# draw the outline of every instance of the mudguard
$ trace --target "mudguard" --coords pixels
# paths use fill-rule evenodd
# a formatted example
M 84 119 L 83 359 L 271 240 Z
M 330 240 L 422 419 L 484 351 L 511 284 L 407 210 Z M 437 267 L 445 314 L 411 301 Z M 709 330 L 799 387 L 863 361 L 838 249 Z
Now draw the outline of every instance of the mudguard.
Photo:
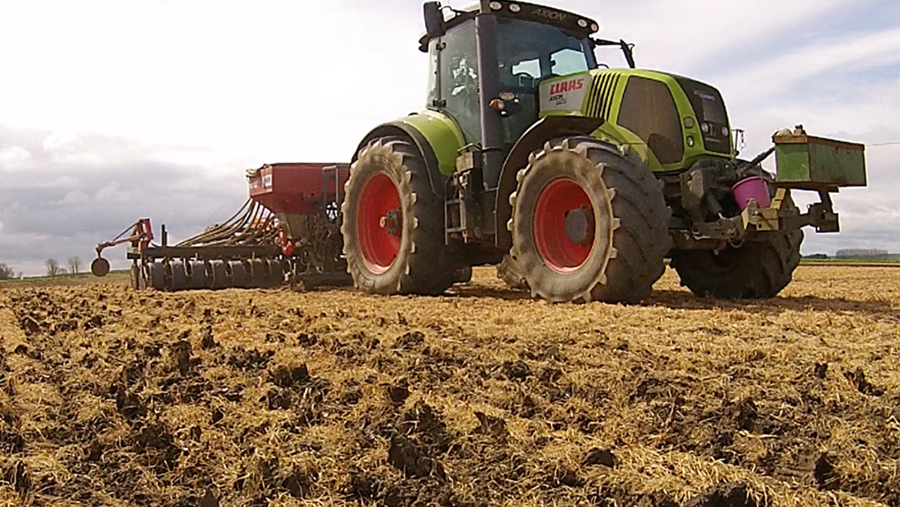
M 364 137 L 353 156 L 352 162 L 356 160 L 359 152 L 374 138 L 389 136 L 405 136 L 412 140 L 425 159 L 432 190 L 435 196 L 445 199 L 444 188 L 448 177 L 455 171 L 457 156 L 466 143 L 456 123 L 448 116 L 437 111 L 427 110 L 376 127 Z

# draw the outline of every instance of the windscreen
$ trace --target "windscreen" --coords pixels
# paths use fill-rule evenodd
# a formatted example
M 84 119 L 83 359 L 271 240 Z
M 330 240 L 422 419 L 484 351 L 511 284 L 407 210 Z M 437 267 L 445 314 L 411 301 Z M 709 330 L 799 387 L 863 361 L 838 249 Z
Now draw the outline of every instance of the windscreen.
M 500 91 L 515 92 L 522 108 L 516 113 L 503 119 L 504 140 L 508 145 L 513 143 L 538 119 L 538 85 L 544 79 L 583 72 L 596 66 L 589 40 L 575 36 L 558 27 L 531 21 L 503 18 L 498 18 L 498 48 Z
M 535 86 L 542 79 L 582 72 L 596 66 L 588 40 L 576 37 L 555 26 L 528 21 L 499 18 L 498 23 L 498 54 L 500 62 L 501 86 Z

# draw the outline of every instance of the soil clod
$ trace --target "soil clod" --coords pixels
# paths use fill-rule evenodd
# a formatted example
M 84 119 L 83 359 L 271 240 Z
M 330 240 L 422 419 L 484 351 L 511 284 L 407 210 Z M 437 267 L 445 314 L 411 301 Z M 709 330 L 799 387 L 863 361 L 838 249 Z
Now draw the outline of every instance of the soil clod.
M 737 484 L 722 484 L 715 487 L 688 501 L 685 507 L 760 507 L 751 497 L 746 484 L 741 483 Z
M 595 465 L 604 466 L 610 468 L 616 468 L 617 462 L 614 453 L 608 449 L 592 448 L 594 449 L 589 450 L 583 461 L 583 466 L 597 466 Z
M 191 355 L 192 349 L 189 341 L 185 340 L 179 340 L 172 345 L 172 353 L 173 359 L 178 370 L 182 375 L 186 375 L 190 370 L 192 365 L 191 362 Z
M 392 437 L 388 454 L 388 460 L 390 464 L 410 477 L 422 478 L 427 477 L 433 474 L 439 477 L 443 477 L 444 473 L 440 462 L 428 454 L 408 438 L 402 435 Z
M 839 484 L 839 477 L 836 472 L 834 464 L 832 462 L 832 458 L 825 454 L 821 455 L 815 463 L 814 477 L 820 489 L 827 490 L 837 489 Z
M 531 371 L 529 365 L 523 361 L 519 360 L 517 361 L 508 361 L 503 364 L 503 371 L 506 377 L 511 380 L 524 380 L 531 376 Z
M 859 392 L 866 395 L 875 396 L 882 396 L 886 391 L 883 387 L 877 386 L 871 383 L 867 380 L 862 368 L 857 368 L 857 370 L 844 372 L 844 375 L 850 382 L 854 384 Z
M 829 367 L 828 363 L 816 363 L 814 367 L 814 376 L 820 379 L 825 379 L 827 374 L 828 368 Z
M 404 334 L 396 340 L 396 347 L 402 349 L 409 349 L 424 344 L 424 334 L 419 331 L 412 331 Z
M 218 345 L 214 338 L 211 326 L 207 325 L 204 329 L 202 333 L 201 340 L 201 349 L 206 350 L 212 349 Z
M 404 403 L 408 398 L 410 394 L 408 387 L 401 385 L 392 385 L 387 387 L 389 397 L 393 403 L 400 404 Z

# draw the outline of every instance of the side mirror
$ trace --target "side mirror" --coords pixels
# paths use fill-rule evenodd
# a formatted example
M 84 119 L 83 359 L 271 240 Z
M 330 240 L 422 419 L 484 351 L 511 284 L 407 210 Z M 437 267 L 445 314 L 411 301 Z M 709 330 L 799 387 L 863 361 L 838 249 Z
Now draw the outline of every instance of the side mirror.
M 424 4 L 424 15 L 426 28 L 426 32 L 429 38 L 441 37 L 445 35 L 446 31 L 445 25 L 440 3 L 435 1 L 429 1 Z

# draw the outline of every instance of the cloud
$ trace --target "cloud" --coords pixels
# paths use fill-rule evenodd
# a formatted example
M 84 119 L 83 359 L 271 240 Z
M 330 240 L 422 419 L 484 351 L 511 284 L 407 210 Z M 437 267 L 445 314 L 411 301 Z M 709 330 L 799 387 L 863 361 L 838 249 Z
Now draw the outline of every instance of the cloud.
M 45 138 L 43 142 L 43 150 L 48 153 L 70 153 L 78 150 L 79 146 L 82 142 L 80 137 L 71 133 L 52 133 Z
M 90 200 L 89 196 L 81 190 L 72 190 L 66 194 L 64 198 L 58 203 L 65 205 L 80 205 L 88 203 Z
M 248 197 L 243 172 L 246 166 L 237 161 L 230 162 L 228 175 L 207 166 L 162 159 L 156 153 L 177 153 L 177 149 L 170 147 L 137 146 L 129 141 L 100 136 L 82 135 L 78 143 L 68 145 L 66 157 L 43 155 L 38 168 L 29 173 L 21 172 L 7 184 L 0 185 L 0 220 L 4 225 L 0 239 L 1 260 L 28 275 L 43 274 L 43 261 L 49 258 L 64 259 L 74 256 L 91 259 L 96 244 L 111 239 L 139 218 L 151 216 L 155 227 L 167 223 L 173 242 L 200 232 L 208 225 L 219 222 L 232 215 Z M 15 135 L 27 143 L 41 145 L 49 134 L 38 131 L 15 131 Z M 125 266 L 124 251 L 112 250 L 109 256 L 117 267 Z M 0 134 L 11 133 L 11 129 L 0 128 Z M 210 158 L 221 163 L 222 156 Z
M 0 171 L 5 170 L 9 171 L 27 167 L 32 163 L 33 159 L 29 151 L 24 148 L 17 146 L 8 147 L 0 149 Z

